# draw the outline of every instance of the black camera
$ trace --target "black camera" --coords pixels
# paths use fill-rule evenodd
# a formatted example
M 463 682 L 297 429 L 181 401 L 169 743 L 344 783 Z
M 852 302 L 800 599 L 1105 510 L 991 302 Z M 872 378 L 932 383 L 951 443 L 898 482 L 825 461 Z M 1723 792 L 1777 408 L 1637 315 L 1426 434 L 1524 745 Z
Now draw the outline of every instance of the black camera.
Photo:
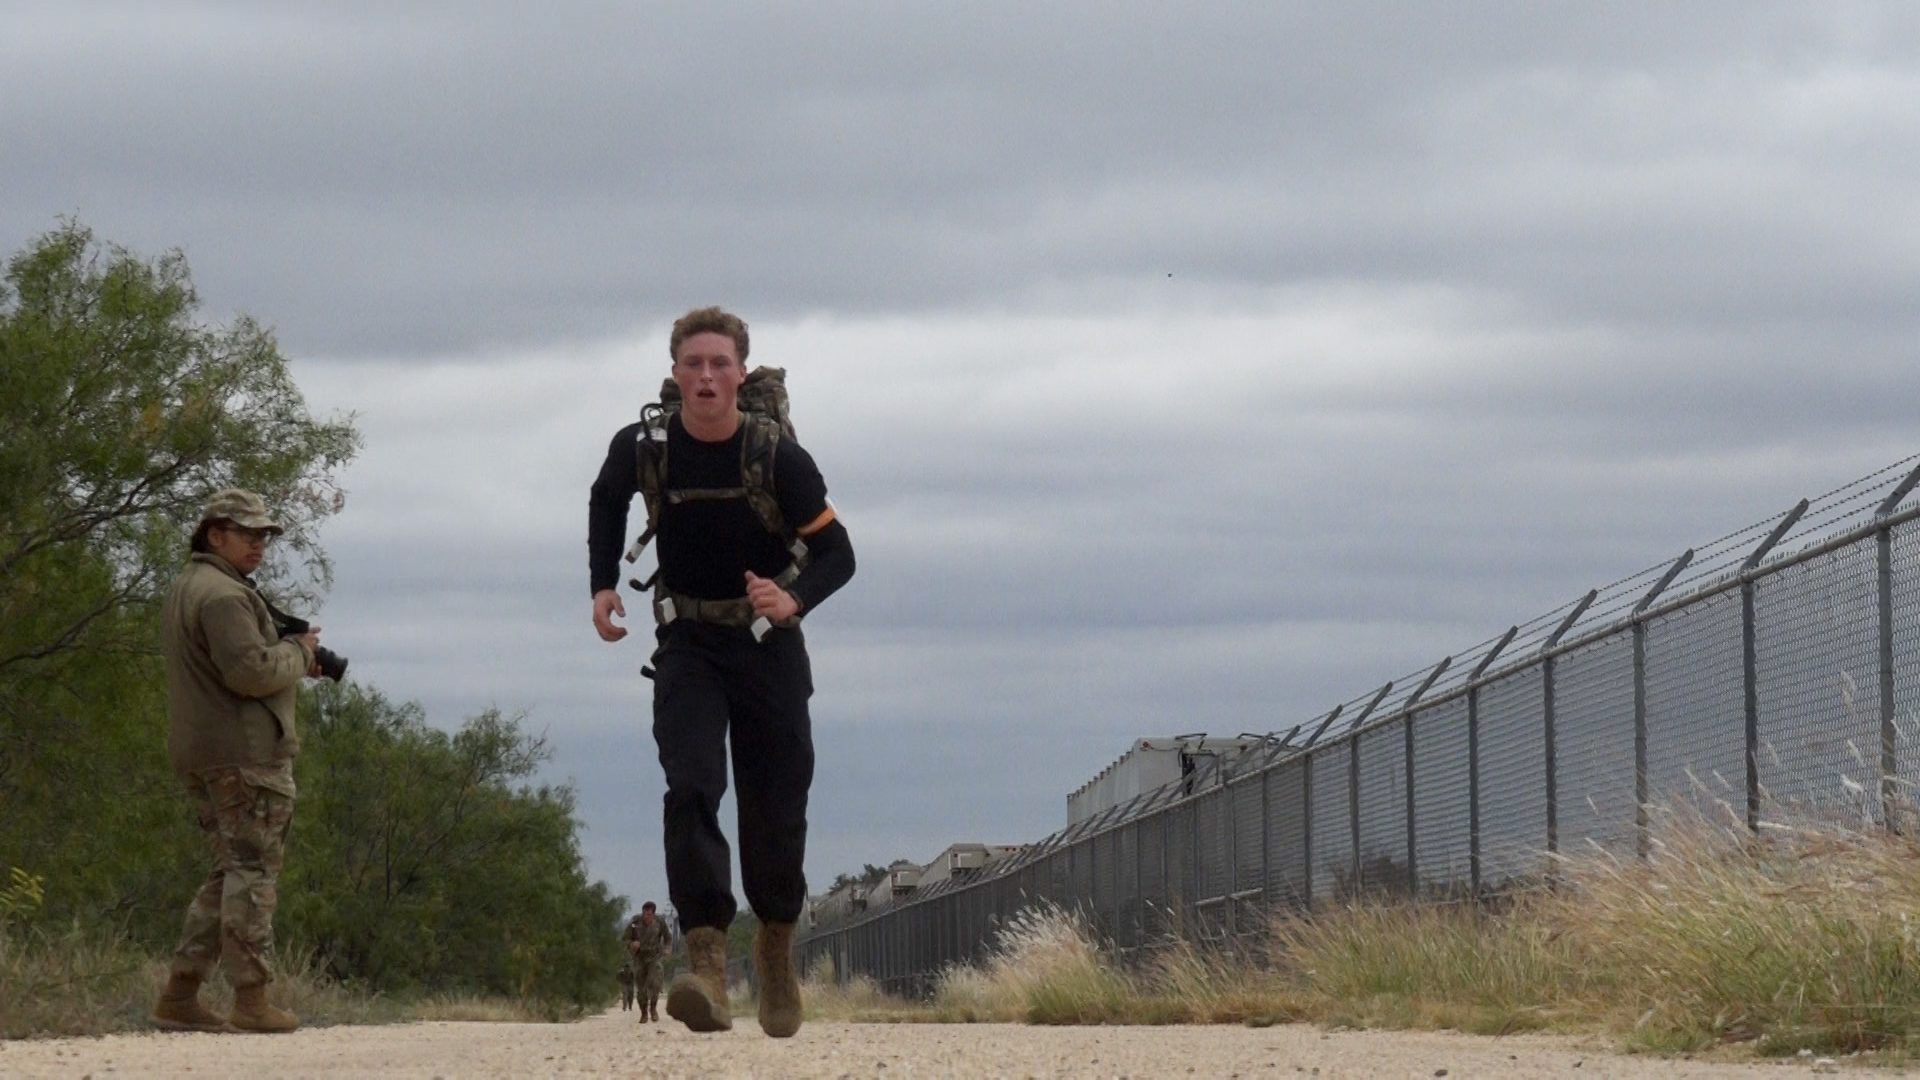
M 349 659 L 323 646 L 316 646 L 313 651 L 314 660 L 322 677 L 338 682 L 343 678 L 349 663 Z M 280 638 L 297 637 L 310 631 L 311 625 L 308 621 L 287 614 L 269 604 L 268 608 L 275 621 Z
M 337 683 L 343 679 L 349 662 L 348 658 L 336 653 L 324 646 L 317 646 L 314 650 L 314 658 L 321 676 Z

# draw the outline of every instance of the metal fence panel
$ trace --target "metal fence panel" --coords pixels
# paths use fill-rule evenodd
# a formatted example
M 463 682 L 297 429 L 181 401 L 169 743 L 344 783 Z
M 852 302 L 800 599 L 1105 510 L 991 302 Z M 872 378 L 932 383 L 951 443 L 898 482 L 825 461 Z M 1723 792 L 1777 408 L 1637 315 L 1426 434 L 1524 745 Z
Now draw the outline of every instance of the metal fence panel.
M 1232 888 L 1235 893 L 1264 888 L 1264 812 L 1262 804 L 1263 783 L 1258 775 L 1240 781 L 1230 790 L 1233 803 L 1233 844 L 1235 873 Z
M 1679 800 L 1724 818 L 1725 808 L 1744 801 L 1745 740 L 1741 608 L 1739 592 L 1731 590 L 1650 623 L 1646 635 L 1646 709 L 1649 800 L 1656 808 Z
M 1093 905 L 1098 915 L 1100 928 L 1108 935 L 1114 934 L 1117 928 L 1119 905 L 1119 867 L 1118 830 L 1107 830 L 1095 838 L 1092 845 L 1094 882 Z
M 1413 791 L 1415 827 L 1415 869 L 1422 893 L 1448 894 L 1465 888 L 1470 876 L 1470 814 L 1468 772 L 1467 701 L 1463 696 L 1414 714 L 1415 752 Z
M 1406 890 L 1407 846 L 1405 771 L 1405 722 L 1396 721 L 1361 735 L 1359 783 L 1361 887 L 1370 892 Z
M 1632 851 L 1635 840 L 1633 682 L 1631 635 L 1617 634 L 1558 657 L 1554 665 L 1559 850 L 1569 854 L 1593 851 L 1597 847 L 1617 854 Z
M 1498 888 L 1510 882 L 1537 877 L 1543 871 L 1547 837 L 1543 679 L 1538 663 L 1481 688 L 1479 726 L 1482 872 L 1482 888 Z
M 1119 909 L 1115 932 L 1117 942 L 1125 948 L 1140 945 L 1142 928 L 1141 911 L 1142 895 L 1140 838 L 1142 827 L 1140 822 L 1134 821 L 1119 830 L 1116 851 L 1117 890 Z
M 1314 902 L 1351 896 L 1353 886 L 1352 861 L 1353 857 L 1349 761 L 1350 750 L 1346 743 L 1337 743 L 1318 750 L 1313 755 L 1311 771 L 1312 791 L 1311 883 Z
M 1022 877 L 1017 873 L 1009 873 L 996 880 L 992 890 L 991 903 L 987 916 L 990 935 L 996 942 L 1001 931 L 1017 913 L 1031 905 L 1031 896 L 1026 892 Z
M 1272 769 L 1268 781 L 1267 858 L 1268 878 L 1265 886 L 1271 904 L 1298 908 L 1306 906 L 1306 811 L 1305 766 L 1303 761 L 1296 760 Z
M 1215 789 L 1197 801 L 1195 812 L 1198 816 L 1197 833 L 1200 846 L 1197 901 L 1206 901 L 1224 897 L 1229 890 L 1228 806 L 1224 791 Z
M 1156 925 L 1151 918 L 1152 909 L 1164 910 L 1169 900 L 1167 886 L 1164 839 L 1166 815 L 1162 814 L 1145 819 L 1140 823 L 1138 835 L 1140 874 L 1140 893 L 1143 903 L 1149 910 L 1149 926 Z
M 1759 781 L 1768 796 L 1788 808 L 1849 807 L 1868 818 L 1879 815 L 1880 698 L 1878 597 L 1875 544 L 1859 544 L 1791 568 L 1756 583 L 1754 590 Z
M 1894 724 L 1896 736 L 1896 774 L 1900 779 L 1898 795 L 1909 808 L 1920 801 L 1920 522 L 1894 528 L 1890 554 L 1893 637 Z
M 1190 803 L 1183 803 L 1166 813 L 1167 831 L 1164 839 L 1167 865 L 1167 902 L 1172 930 L 1184 926 L 1189 907 L 1194 902 L 1193 865 L 1194 860 L 1193 837 L 1193 811 Z
M 1173 933 L 1173 922 L 1166 917 L 1173 907 L 1173 893 L 1169 884 L 1169 864 L 1167 858 L 1167 814 L 1159 813 L 1140 823 L 1140 934 L 1149 940 Z
M 1047 876 L 1043 885 L 1045 898 L 1051 903 L 1070 909 L 1074 898 L 1071 888 L 1071 848 L 1060 848 L 1047 858 Z
M 1070 875 L 1064 906 L 1092 916 L 1094 907 L 1093 848 L 1089 841 L 1083 839 L 1068 848 Z

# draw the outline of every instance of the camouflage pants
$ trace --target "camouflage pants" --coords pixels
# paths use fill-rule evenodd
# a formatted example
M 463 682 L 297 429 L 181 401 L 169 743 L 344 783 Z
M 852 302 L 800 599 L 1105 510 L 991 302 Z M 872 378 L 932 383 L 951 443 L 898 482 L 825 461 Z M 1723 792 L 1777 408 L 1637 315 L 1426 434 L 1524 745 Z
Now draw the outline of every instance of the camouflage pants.
M 644 958 L 635 956 L 630 962 L 638 995 L 642 1000 L 660 995 L 664 984 L 664 970 L 662 961 L 658 956 Z
M 273 940 L 272 919 L 277 901 L 277 884 L 293 808 L 291 789 L 290 769 L 283 785 L 271 771 L 224 767 L 197 772 L 189 782 L 189 792 L 195 801 L 199 824 L 212 846 L 213 869 L 189 906 L 181 939 L 175 953 L 174 969 L 205 979 L 218 962 L 232 987 L 243 988 L 273 981 L 269 959 Z

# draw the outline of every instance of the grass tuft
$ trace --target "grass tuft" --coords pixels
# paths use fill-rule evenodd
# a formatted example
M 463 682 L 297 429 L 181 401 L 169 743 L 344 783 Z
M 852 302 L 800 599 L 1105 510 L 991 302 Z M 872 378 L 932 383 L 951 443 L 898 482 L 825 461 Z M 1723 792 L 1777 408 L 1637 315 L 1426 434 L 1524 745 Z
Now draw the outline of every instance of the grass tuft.
M 984 969 L 957 967 L 947 970 L 939 981 L 933 1000 L 936 1010 L 967 1020 L 1007 1019 L 1039 1024 L 1098 1024 L 1127 1011 L 1140 992 L 1134 981 L 1104 959 L 1089 928 L 1075 914 L 1048 907 L 1018 913 L 1002 930 L 994 952 Z

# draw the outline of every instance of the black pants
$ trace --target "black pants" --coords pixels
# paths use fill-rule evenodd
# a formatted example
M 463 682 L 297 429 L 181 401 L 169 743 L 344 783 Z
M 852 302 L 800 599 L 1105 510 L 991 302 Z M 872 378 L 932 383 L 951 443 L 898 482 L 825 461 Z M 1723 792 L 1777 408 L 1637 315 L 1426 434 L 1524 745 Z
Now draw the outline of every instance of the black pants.
M 814 764 L 808 703 L 812 690 L 810 664 L 800 629 L 774 629 L 759 643 L 747 631 L 681 620 L 660 629 L 654 660 L 654 735 L 665 774 L 664 841 L 669 891 L 683 932 L 698 927 L 728 928 L 738 909 L 731 888 L 731 853 L 717 816 L 727 784 L 727 750 L 731 741 L 743 886 L 750 908 L 763 922 L 796 923 L 806 901 L 804 863 L 807 802 Z

